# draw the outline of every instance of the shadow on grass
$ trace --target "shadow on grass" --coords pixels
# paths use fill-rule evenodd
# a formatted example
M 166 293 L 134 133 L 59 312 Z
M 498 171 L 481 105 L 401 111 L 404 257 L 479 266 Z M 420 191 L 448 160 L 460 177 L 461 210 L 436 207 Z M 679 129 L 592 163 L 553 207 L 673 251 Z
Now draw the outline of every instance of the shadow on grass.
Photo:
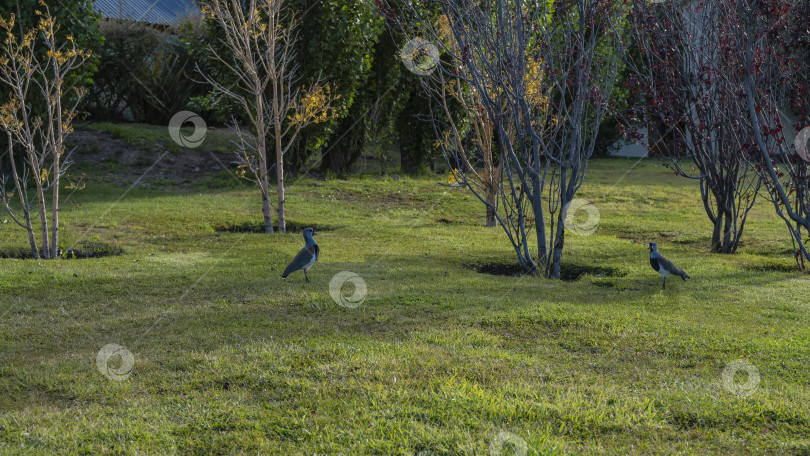
M 214 230 L 217 232 L 242 233 L 265 233 L 265 227 L 263 222 L 257 221 L 247 221 L 249 222 L 231 223 L 226 223 L 213 226 Z M 301 233 L 305 228 L 310 227 L 314 228 L 315 232 L 326 231 L 333 231 L 334 227 L 329 225 L 306 223 L 288 220 L 286 223 L 286 233 Z M 278 232 L 278 224 L 273 224 L 274 232 Z
M 86 243 L 78 247 L 74 247 L 65 249 L 59 248 L 58 259 L 79 259 L 100 258 L 104 257 L 121 255 L 125 252 L 120 247 L 101 243 Z M 0 259 L 34 259 L 34 255 L 30 248 L 20 248 L 9 247 L 0 249 Z M 43 257 L 44 252 L 40 249 L 40 256 Z
M 583 275 L 591 275 L 598 278 L 605 277 L 623 277 L 628 274 L 624 271 L 616 268 L 605 266 L 576 264 L 563 262 L 561 266 L 560 280 L 568 282 L 578 281 Z M 485 263 L 468 263 L 464 264 L 465 268 L 474 270 L 479 273 L 500 276 L 509 276 L 516 277 L 528 275 L 518 263 L 492 262 Z

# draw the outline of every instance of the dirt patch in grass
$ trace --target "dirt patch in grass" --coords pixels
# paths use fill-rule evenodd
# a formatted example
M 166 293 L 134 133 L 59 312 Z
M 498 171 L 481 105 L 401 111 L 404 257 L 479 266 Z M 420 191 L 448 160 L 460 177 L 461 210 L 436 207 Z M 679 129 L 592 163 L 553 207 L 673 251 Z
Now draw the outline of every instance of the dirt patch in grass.
M 97 258 L 120 255 L 124 253 L 120 247 L 104 244 L 92 243 L 88 243 L 76 248 L 60 249 L 59 254 L 59 259 L 82 259 Z M 0 258 L 11 259 L 34 259 L 34 256 L 30 248 L 5 248 L 0 250 Z M 42 250 L 39 255 L 42 257 Z
M 710 244 L 711 239 L 707 236 L 701 236 L 697 235 L 695 236 L 690 236 L 676 237 L 671 239 L 671 243 L 672 242 L 676 244 L 687 245 L 693 244 L 701 242 L 709 242 Z
M 362 203 L 372 208 L 381 207 L 399 207 L 405 205 L 417 205 L 423 203 L 425 199 L 414 194 L 402 193 L 373 192 L 369 190 L 362 191 L 346 189 L 336 191 L 334 196 L 337 200 L 354 203 Z
M 192 184 L 200 182 L 210 175 L 232 167 L 233 154 L 203 148 L 197 149 L 187 149 L 174 145 L 169 138 L 152 142 L 144 140 L 135 143 L 107 132 L 80 128 L 70 135 L 70 146 L 76 149 L 77 168 L 81 170 L 88 166 L 112 181 L 123 185 L 133 183 L 138 178 L 138 185 L 157 184 Z M 236 182 L 237 178 L 225 175 L 229 177 Z
M 259 221 L 249 221 L 238 223 L 229 223 L 213 226 L 214 230 L 218 232 L 243 233 L 265 233 L 264 223 Z M 314 228 L 316 233 L 322 231 L 333 231 L 334 227 L 326 225 L 303 223 L 292 221 L 286 221 L 286 232 L 291 233 L 301 233 L 305 228 L 310 227 Z M 274 223 L 274 229 L 277 233 L 278 225 Z
M 584 275 L 591 275 L 598 278 L 605 277 L 623 277 L 627 273 L 615 268 L 600 266 L 590 266 L 566 263 L 562 262 L 560 274 L 560 279 L 564 281 L 575 281 Z M 505 276 L 520 276 L 526 274 L 522 267 L 517 263 L 507 263 L 492 262 L 488 263 L 472 263 L 464 265 L 469 269 L 473 269 L 480 273 Z

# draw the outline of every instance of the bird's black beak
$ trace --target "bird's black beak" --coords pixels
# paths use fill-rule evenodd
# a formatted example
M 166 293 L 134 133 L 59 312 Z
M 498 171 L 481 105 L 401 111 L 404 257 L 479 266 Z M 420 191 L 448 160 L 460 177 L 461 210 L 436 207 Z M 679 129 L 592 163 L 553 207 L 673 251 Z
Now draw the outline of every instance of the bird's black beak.
M 313 230 L 312 235 L 315 236 L 318 234 Z

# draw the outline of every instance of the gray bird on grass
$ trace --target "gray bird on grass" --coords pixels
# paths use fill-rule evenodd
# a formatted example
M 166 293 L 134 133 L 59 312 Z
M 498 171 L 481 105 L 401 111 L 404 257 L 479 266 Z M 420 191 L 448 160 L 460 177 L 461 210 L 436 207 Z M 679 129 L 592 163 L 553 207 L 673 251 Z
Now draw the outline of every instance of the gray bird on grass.
M 282 279 L 286 279 L 288 275 L 298 270 L 303 270 L 306 278 L 306 282 L 310 282 L 307 272 L 318 259 L 319 255 L 319 248 L 313 237 L 316 234 L 313 228 L 309 227 L 303 231 L 303 236 L 305 240 L 305 245 L 294 258 L 284 271 L 282 275 Z
M 670 261 L 661 255 L 658 251 L 658 246 L 656 242 L 652 242 L 649 244 L 650 254 L 650 263 L 653 269 L 654 269 L 663 277 L 663 284 L 662 289 L 665 289 L 666 283 L 666 279 L 668 275 L 675 275 L 682 278 L 685 281 L 691 277 L 684 271 L 676 266 Z

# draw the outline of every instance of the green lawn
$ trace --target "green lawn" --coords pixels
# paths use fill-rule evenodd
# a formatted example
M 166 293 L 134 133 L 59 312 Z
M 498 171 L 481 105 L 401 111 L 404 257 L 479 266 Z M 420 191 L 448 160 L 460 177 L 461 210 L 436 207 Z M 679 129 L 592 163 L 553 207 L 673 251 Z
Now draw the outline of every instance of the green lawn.
M 61 213 L 66 246 L 92 242 L 120 246 L 125 254 L 107 258 L 42 262 L 0 258 L 0 454 L 96 454 L 479 455 L 514 454 L 524 443 L 528 454 L 738 454 L 810 455 L 810 333 L 809 276 L 795 271 L 786 228 L 763 200 L 753 212 L 739 255 L 709 254 L 710 225 L 698 202 L 696 183 L 675 177 L 657 161 L 594 160 L 580 195 L 600 209 L 601 221 L 594 236 L 567 235 L 563 262 L 570 268 L 611 268 L 613 275 L 585 274 L 571 282 L 480 274 L 471 265 L 515 260 L 502 230 L 482 227 L 484 209 L 466 192 L 439 185 L 447 176 L 398 180 L 374 177 L 322 181 L 291 179 L 287 219 L 320 228 L 321 261 L 312 268 L 308 285 L 300 272 L 282 281 L 279 274 L 302 245 L 301 234 L 271 235 L 216 231 L 214 227 L 260 221 L 258 191 L 238 185 L 217 189 L 206 185 L 119 187 L 90 174 L 87 189 L 74 195 Z M 360 307 L 338 305 L 329 294 L 330 279 L 342 270 L 356 273 L 366 282 L 368 294 Z M 96 365 L 98 353 L 106 344 L 120 344 L 133 354 L 134 366 L 127 379 L 111 380 Z M 647 241 L 658 241 L 662 252 L 693 276 L 689 282 L 672 279 L 664 292 L 648 261 Z M 743 368 L 729 385 L 722 377 L 741 358 L 755 366 L 761 378 L 754 390 L 734 390 L 748 380 Z M 0 248 L 26 247 L 26 236 L 0 213 Z M 107 366 L 114 374 L 126 360 L 114 355 Z

